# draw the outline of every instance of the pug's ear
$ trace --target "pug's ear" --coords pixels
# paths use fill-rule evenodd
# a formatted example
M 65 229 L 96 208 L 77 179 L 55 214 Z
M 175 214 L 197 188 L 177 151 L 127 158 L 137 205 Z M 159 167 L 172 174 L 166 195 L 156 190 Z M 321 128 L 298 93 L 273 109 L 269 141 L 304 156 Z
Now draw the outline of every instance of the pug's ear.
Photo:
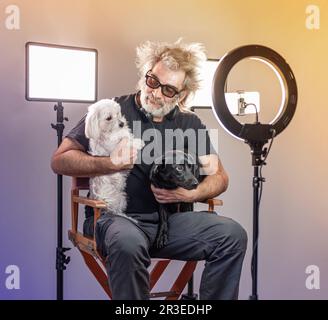
M 158 167 L 160 166 L 156 165 L 153 165 L 153 166 L 150 172 L 150 179 L 151 181 L 158 172 Z
M 85 121 L 85 134 L 87 138 L 96 140 L 99 138 L 100 134 L 99 117 L 99 113 L 96 105 L 94 104 L 89 106 L 87 115 Z

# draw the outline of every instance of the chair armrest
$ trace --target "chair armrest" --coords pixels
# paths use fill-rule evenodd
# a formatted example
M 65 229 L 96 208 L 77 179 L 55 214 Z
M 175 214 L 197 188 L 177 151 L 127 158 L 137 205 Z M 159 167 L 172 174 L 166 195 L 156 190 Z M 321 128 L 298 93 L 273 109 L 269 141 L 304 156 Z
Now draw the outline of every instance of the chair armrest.
M 85 197 L 79 196 L 72 196 L 72 201 L 76 203 L 87 205 L 94 208 L 98 208 L 103 209 L 101 208 L 106 208 L 106 204 L 101 200 L 96 200 Z M 197 201 L 200 203 L 204 203 L 209 205 L 210 206 L 221 206 L 223 205 L 223 201 L 219 199 L 205 199 L 207 200 Z
M 87 197 L 80 196 L 72 194 L 71 198 L 72 206 L 72 228 L 69 232 L 69 239 L 73 242 L 75 246 L 79 246 L 80 249 L 85 251 L 86 250 L 92 254 L 97 253 L 96 243 L 95 238 L 95 232 L 96 222 L 101 214 L 101 209 L 106 208 L 105 202 L 98 200 L 91 199 Z M 78 205 L 80 204 L 87 205 L 93 208 L 94 214 L 94 220 L 93 225 L 94 233 L 92 238 L 88 238 L 78 231 Z
M 223 201 L 222 200 L 213 198 L 214 199 L 208 199 L 200 201 L 198 201 L 198 202 L 207 204 L 215 206 L 221 206 L 223 205 Z
M 208 199 L 200 201 L 197 202 L 202 203 L 208 204 L 209 209 L 208 210 L 208 211 L 213 212 L 214 210 L 214 206 L 221 206 L 223 205 L 223 201 L 219 199 L 217 199 L 211 198 L 213 199 Z
M 101 200 L 96 200 L 85 197 L 79 196 L 74 196 L 73 194 L 72 199 L 72 200 L 75 204 L 76 203 L 87 205 L 94 208 L 100 208 L 98 209 L 106 208 L 106 204 Z

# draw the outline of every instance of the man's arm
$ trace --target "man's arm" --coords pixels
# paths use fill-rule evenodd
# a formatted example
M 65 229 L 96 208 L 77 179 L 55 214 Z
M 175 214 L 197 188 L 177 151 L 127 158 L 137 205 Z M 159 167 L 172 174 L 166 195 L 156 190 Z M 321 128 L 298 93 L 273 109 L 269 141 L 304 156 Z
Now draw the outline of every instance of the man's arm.
M 229 182 L 229 179 L 227 174 L 223 167 L 222 163 L 217 155 L 211 154 L 213 155 L 208 155 L 199 157 L 200 161 L 203 165 L 202 170 L 206 176 L 202 182 L 197 187 L 194 201 L 200 201 L 216 197 L 227 190 Z
M 57 174 L 80 177 L 89 177 L 106 174 L 122 170 L 126 170 L 132 168 L 137 156 L 137 151 L 131 148 L 127 153 L 125 148 L 127 141 L 121 141 L 110 157 L 98 157 L 87 154 L 83 146 L 75 140 L 69 138 L 65 138 L 52 157 L 51 162 L 51 169 Z
M 203 165 L 203 173 L 207 174 L 204 180 L 199 184 L 197 188 L 193 190 L 189 190 L 182 188 L 178 188 L 174 190 L 171 190 L 156 188 L 151 184 L 151 188 L 157 201 L 160 203 L 185 202 L 195 202 L 204 200 L 215 197 L 227 190 L 229 180 L 226 172 L 224 169 L 218 156 L 213 154 L 200 157 L 200 161 Z

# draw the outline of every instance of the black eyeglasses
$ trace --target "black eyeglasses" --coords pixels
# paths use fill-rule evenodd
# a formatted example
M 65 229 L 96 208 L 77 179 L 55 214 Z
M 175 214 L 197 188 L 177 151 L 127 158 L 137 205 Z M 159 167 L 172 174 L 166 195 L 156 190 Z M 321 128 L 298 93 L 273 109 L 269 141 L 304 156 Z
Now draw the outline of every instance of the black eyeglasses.
M 161 87 L 161 91 L 163 95 L 169 98 L 172 98 L 183 91 L 184 90 L 179 91 L 175 88 L 174 87 L 169 85 L 165 85 L 161 84 L 159 80 L 155 77 L 150 74 L 148 74 L 152 71 L 150 69 L 146 74 L 146 85 L 151 88 L 154 89 Z

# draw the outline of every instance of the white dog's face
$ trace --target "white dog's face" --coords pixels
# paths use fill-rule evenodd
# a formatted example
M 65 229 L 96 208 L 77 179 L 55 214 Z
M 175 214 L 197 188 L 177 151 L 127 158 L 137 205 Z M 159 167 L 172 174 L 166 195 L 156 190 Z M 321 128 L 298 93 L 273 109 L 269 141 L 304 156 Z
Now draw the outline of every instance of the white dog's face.
M 121 111 L 120 105 L 113 100 L 109 99 L 103 99 L 89 106 L 87 115 L 85 123 L 85 133 L 88 139 L 98 139 L 101 135 L 105 135 L 112 132 L 116 131 L 128 125 L 124 116 L 122 116 Z

